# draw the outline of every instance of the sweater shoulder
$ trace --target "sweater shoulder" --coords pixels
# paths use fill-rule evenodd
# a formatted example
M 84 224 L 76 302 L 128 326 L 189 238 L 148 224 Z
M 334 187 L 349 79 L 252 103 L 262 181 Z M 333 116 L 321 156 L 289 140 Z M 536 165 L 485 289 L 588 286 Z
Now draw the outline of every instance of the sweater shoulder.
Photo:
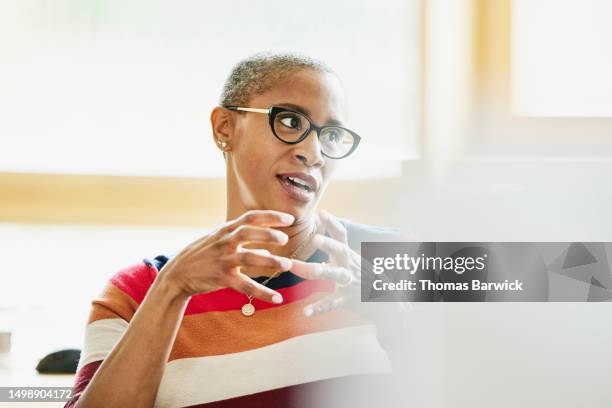
M 158 271 L 148 259 L 144 259 L 140 262 L 138 262 L 121 269 L 114 274 L 110 279 L 110 283 L 128 295 L 139 304 L 141 303 L 155 279 Z
M 355 251 L 360 252 L 362 242 L 394 242 L 406 240 L 404 234 L 397 228 L 384 227 L 359 223 L 354 221 L 342 218 L 337 218 L 344 226 L 347 232 L 348 245 Z

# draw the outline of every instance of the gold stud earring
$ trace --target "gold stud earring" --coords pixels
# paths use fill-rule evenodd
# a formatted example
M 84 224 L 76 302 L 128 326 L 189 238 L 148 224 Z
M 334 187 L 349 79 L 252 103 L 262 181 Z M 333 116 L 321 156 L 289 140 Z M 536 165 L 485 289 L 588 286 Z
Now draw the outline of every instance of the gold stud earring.
M 219 146 L 222 150 L 226 150 L 228 146 L 227 142 L 223 141 L 217 141 L 217 142 Z

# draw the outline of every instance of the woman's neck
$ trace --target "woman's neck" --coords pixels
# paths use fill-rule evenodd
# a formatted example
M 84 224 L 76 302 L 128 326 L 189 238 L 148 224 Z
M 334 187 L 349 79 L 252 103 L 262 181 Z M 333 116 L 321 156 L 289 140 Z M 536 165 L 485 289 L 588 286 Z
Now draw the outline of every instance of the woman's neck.
M 272 254 L 290 258 L 298 248 L 297 258 L 304 259 L 314 252 L 313 246 L 308 244 L 304 245 L 305 241 L 312 241 L 313 236 L 312 231 L 316 228 L 315 233 L 320 233 L 321 229 L 319 224 L 318 217 L 314 211 L 313 211 L 297 218 L 291 226 L 274 228 L 285 233 L 289 238 L 288 242 L 284 246 L 259 244 L 246 244 L 242 247 L 253 249 L 266 249 Z M 228 168 L 227 178 L 233 182 L 228 182 L 228 187 L 226 193 L 227 204 L 226 215 L 226 220 L 232 220 L 239 217 L 250 209 L 244 202 L 239 191 L 239 184 L 233 176 L 232 172 Z
M 313 214 L 303 220 L 299 220 L 297 225 L 283 228 L 275 228 L 286 233 L 289 237 L 288 243 L 284 246 L 276 246 L 273 250 L 266 248 L 273 254 L 289 258 L 302 259 L 308 258 L 312 252 L 312 247 L 311 242 L 317 232 L 319 232 L 319 228 L 317 224 L 317 217 Z

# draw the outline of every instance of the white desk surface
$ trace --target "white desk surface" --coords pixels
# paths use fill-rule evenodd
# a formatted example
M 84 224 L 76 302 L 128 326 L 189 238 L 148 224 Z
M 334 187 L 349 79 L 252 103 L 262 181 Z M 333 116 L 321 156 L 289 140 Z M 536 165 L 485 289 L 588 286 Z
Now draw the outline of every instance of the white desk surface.
M 45 387 L 73 387 L 74 374 L 39 374 L 35 368 L 39 360 L 51 352 L 67 348 L 81 348 L 84 331 L 82 311 L 68 318 L 63 312 L 49 308 L 39 308 L 31 310 L 6 310 L 0 309 L 0 330 L 10 330 L 12 334 L 10 352 L 0 353 L 0 386 L 24 387 L 28 386 Z M 56 408 L 65 406 L 65 402 L 22 402 L 14 403 L 0 402 L 0 408 L 9 407 L 23 408 L 36 407 Z
M 42 387 L 46 386 L 67 387 L 72 387 L 74 379 L 74 374 L 40 374 L 34 369 L 39 360 L 35 356 L 21 355 L 11 352 L 9 353 L 0 353 L 0 386 L 13 386 L 18 387 L 31 386 Z M 14 403 L 0 402 L 0 408 L 9 407 L 21 408 L 38 407 L 44 407 L 55 408 L 64 406 L 65 402 L 22 402 Z

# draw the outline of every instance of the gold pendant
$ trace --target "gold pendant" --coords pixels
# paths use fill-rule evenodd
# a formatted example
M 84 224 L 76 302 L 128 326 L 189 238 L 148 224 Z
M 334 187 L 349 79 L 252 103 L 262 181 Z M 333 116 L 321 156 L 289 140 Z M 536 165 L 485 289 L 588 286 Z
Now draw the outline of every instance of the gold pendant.
M 242 314 L 245 316 L 250 316 L 254 314 L 255 312 L 255 308 L 252 303 L 247 303 L 242 306 Z

